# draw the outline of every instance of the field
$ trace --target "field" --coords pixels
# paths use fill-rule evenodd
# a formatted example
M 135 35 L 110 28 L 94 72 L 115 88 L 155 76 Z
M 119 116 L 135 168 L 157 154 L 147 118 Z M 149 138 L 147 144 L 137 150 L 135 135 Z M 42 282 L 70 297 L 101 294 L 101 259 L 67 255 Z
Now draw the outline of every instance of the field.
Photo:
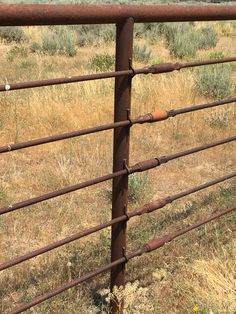
M 235 233 L 236 217 L 235 213 L 199 229 L 150 254 L 131 261 L 127 266 L 127 286 L 124 292 L 126 313 L 161 313 L 236 314 L 236 246 Z M 23 81 L 62 77 L 110 70 L 114 68 L 114 27 L 104 27 L 99 30 L 94 27 L 24 27 L 23 33 L 8 29 L 9 36 L 0 30 L 1 44 L 0 76 L 2 84 Z M 110 122 L 113 120 L 113 105 L 114 81 L 110 79 L 98 81 L 8 92 L 0 94 L 0 146 Z M 0 155 L 0 203 L 1 207 L 112 172 L 112 130 L 91 136 L 87 136 Z M 3 262 L 110 219 L 111 211 L 111 181 L 4 215 L 0 219 L 0 232 L 1 244 L 0 261 Z M 110 229 L 106 230 L 21 264 L 1 273 L 1 303 L 0 312 L 4 312 L 61 284 L 109 262 L 110 246 Z M 236 55 L 236 24 L 232 22 L 188 23 L 182 28 L 175 24 L 166 26 L 138 25 L 135 30 L 134 63 L 135 68 L 166 62 L 177 62 L 232 56 Z M 132 110 L 133 118 L 159 109 L 179 108 L 235 96 L 236 65 L 211 66 L 159 75 L 138 76 L 133 79 Z M 133 126 L 131 130 L 130 164 L 157 156 L 173 153 L 216 140 L 235 135 L 236 110 L 234 104 L 185 115 L 150 125 Z M 236 163 L 235 142 L 171 162 L 147 173 L 133 175 L 130 179 L 129 211 L 155 199 L 173 194 L 233 172 Z M 176 202 L 155 213 L 130 220 L 128 231 L 128 251 L 132 251 L 156 236 L 167 234 L 235 204 L 236 180 L 229 181 Z M 68 291 L 32 309 L 27 313 L 107 313 L 109 300 L 107 293 L 109 274 L 104 274 L 89 282 Z M 193 37 L 195 45 L 188 44 Z

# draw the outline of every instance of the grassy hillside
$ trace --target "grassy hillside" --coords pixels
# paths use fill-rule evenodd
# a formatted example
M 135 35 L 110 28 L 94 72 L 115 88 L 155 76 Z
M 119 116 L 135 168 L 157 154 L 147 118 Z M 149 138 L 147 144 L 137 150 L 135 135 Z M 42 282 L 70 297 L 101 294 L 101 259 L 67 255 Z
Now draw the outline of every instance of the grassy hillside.
M 233 314 L 236 310 L 236 251 L 235 228 L 236 218 L 235 213 L 212 223 L 148 255 L 133 260 L 127 267 L 127 286 L 125 291 L 126 313 L 169 313 Z M 0 79 L 3 84 L 15 82 L 69 76 L 110 70 L 114 68 L 114 27 L 27 27 L 20 29 L 0 29 L 1 44 Z M 113 118 L 113 79 L 98 81 L 0 93 L 0 146 L 110 122 Z M 112 131 L 91 136 L 87 136 L 0 155 L 0 203 L 1 207 L 111 172 L 112 168 Z M 0 217 L 0 232 L 1 244 L 0 261 L 3 262 L 89 227 L 108 220 L 111 214 L 111 181 L 45 202 Z M 1 273 L 1 313 L 17 305 L 108 262 L 110 251 L 110 230 L 108 229 L 85 239 L 53 251 Z M 236 55 L 236 23 L 216 23 L 154 24 L 138 25 L 135 29 L 134 67 L 141 67 L 164 62 L 179 62 Z M 138 76 L 133 79 L 132 117 L 159 109 L 178 108 L 235 96 L 236 63 L 229 65 L 211 66 L 158 75 Z M 235 135 L 236 104 L 189 114 L 156 124 L 133 126 L 131 132 L 131 153 L 130 164 L 157 156 L 173 153 L 205 143 Z M 130 177 L 129 210 L 161 197 L 173 194 L 224 175 L 234 171 L 236 162 L 235 142 L 172 162 L 143 174 L 137 174 Z M 236 180 L 230 181 L 178 201 L 156 213 L 131 220 L 128 229 L 128 251 L 135 249 L 150 239 L 185 227 L 220 210 L 235 204 Z M 107 313 L 109 298 L 107 291 L 109 280 L 107 273 L 89 282 L 68 291 L 36 307 L 30 313 Z

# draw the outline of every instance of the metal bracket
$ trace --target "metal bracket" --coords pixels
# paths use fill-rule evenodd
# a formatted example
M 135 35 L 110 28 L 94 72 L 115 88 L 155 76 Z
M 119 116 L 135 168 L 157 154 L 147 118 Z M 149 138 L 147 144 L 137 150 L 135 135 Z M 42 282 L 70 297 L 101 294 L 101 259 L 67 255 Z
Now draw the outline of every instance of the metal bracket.
M 127 211 L 127 204 L 125 204 L 124 207 L 124 214 L 127 218 L 127 222 L 130 218 L 130 217 Z
M 133 125 L 133 121 L 131 117 L 130 109 L 126 109 L 127 113 L 127 121 L 128 119 L 130 123 L 129 127 L 132 127 Z
M 132 60 L 133 59 L 129 58 L 129 69 L 132 70 L 133 74 L 132 75 L 132 79 L 136 74 L 136 72 L 134 68 L 133 69 Z
M 127 159 L 124 159 L 123 162 L 123 166 L 125 170 L 126 168 L 127 172 L 128 176 L 130 173 L 131 175 L 130 168 L 127 163 Z
M 125 258 L 125 262 L 126 264 L 129 260 L 126 255 L 126 248 L 125 247 L 121 248 L 123 249 L 123 257 Z

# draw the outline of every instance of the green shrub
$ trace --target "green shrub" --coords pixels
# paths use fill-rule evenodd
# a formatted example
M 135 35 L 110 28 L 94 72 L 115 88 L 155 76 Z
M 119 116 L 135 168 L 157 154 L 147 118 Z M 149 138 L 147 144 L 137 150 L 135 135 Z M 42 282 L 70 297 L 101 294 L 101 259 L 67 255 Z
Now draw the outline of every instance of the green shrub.
M 42 49 L 41 47 L 42 52 L 52 55 L 56 55 L 56 54 L 60 55 L 73 56 L 77 54 L 75 43 L 75 38 L 73 32 L 71 31 L 66 27 L 61 26 L 59 27 L 53 28 L 43 34 L 42 39 Z
M 145 45 L 141 46 L 136 44 L 135 46 L 134 44 L 133 55 L 134 59 L 140 62 L 148 62 L 150 60 L 151 56 L 151 50 L 147 48 L 147 46 Z
M 225 128 L 228 126 L 230 117 L 230 113 L 228 109 L 226 108 L 221 108 L 221 110 L 216 111 L 212 111 L 207 117 L 206 115 L 205 121 L 210 127 L 215 128 Z
M 99 35 L 98 39 L 103 42 L 110 42 L 115 40 L 115 28 L 111 25 L 101 25 L 99 28 Z
M 139 30 L 137 27 L 136 33 L 136 37 L 141 38 L 145 37 L 150 42 L 155 44 L 157 41 L 161 36 L 159 26 L 159 24 L 155 23 L 147 23 L 143 24 L 136 24 L 139 26 Z
M 114 56 L 112 56 L 108 54 L 96 54 L 90 61 L 90 65 L 93 70 L 100 72 L 105 72 L 110 71 L 114 69 L 114 60 L 115 62 Z
M 0 192 L 0 201 L 1 201 L 6 198 L 6 196 L 4 191 L 1 187 Z
M 75 26 L 76 38 L 76 44 L 79 46 L 92 45 L 96 43 L 98 39 L 98 34 L 97 29 L 98 28 L 93 25 L 78 25 L 80 26 Z
M 209 59 L 220 59 L 225 58 L 225 54 L 221 51 L 213 51 L 215 52 L 211 52 L 209 55 Z
M 200 95 L 207 97 L 211 97 L 219 99 L 224 99 L 222 98 L 230 97 L 232 92 L 231 73 L 231 67 L 227 64 L 220 64 L 216 65 L 212 65 L 205 67 L 201 68 L 198 72 L 196 82 L 196 87 Z
M 34 43 L 31 43 L 30 47 L 29 47 L 32 53 L 33 52 L 41 52 L 42 50 L 42 48 L 40 44 L 36 42 L 32 42 Z
M 178 58 L 182 58 L 186 57 L 191 58 L 195 57 L 198 49 L 198 35 L 195 29 L 193 24 L 189 23 L 160 23 L 159 26 L 159 33 L 163 35 L 166 39 L 170 50 L 170 53 L 174 56 Z
M 236 24 L 234 23 L 236 22 L 221 22 L 219 23 L 221 34 L 224 36 L 229 37 L 233 35 L 234 29 Z
M 189 32 L 178 32 L 171 41 L 169 45 L 170 53 L 176 57 L 178 58 L 182 58 L 186 57 L 191 58 L 195 57 L 198 49 L 198 44 L 196 38 L 196 33 L 191 31 L 187 31 Z
M 71 27 L 75 30 L 77 38 L 76 42 L 78 46 L 93 45 L 97 45 L 106 42 L 114 41 L 115 39 L 115 28 L 111 25 L 101 25 L 97 26 L 93 25 L 82 25 L 80 26 L 75 26 Z
M 180 27 L 188 27 L 188 24 L 170 23 L 162 23 L 158 24 L 158 33 L 166 38 L 167 42 L 170 43 L 172 41 L 179 30 Z
M 233 28 L 236 29 L 236 21 L 231 21 L 230 23 Z
M 30 69 L 37 67 L 37 65 L 34 61 L 30 60 L 25 60 L 21 62 L 20 67 L 20 68 L 29 70 Z
M 8 43 L 14 42 L 19 43 L 25 40 L 26 40 L 26 36 L 22 28 L 16 27 L 0 27 L 0 38 Z
M 14 46 L 7 54 L 7 59 L 9 62 L 13 62 L 16 59 L 23 58 L 27 58 L 28 54 L 28 52 L 27 48 L 23 47 Z
M 204 49 L 206 50 L 215 47 L 218 41 L 218 36 L 213 26 L 206 26 L 208 27 L 204 27 L 199 30 L 198 49 Z
M 145 25 L 149 24 L 147 23 L 144 24 L 140 23 L 136 23 L 138 24 L 134 24 L 134 37 L 137 38 L 143 38 L 145 31 L 144 29 Z
M 190 23 L 160 23 L 155 31 L 157 37 L 157 33 L 165 37 L 170 50 L 171 54 L 178 58 L 182 58 L 186 57 L 191 58 L 195 57 L 198 50 L 203 49 L 208 49 L 216 46 L 218 39 L 215 29 L 211 26 L 204 27 L 199 30 L 195 28 L 194 23 L 188 22 Z
M 129 176 L 128 194 L 128 198 L 131 200 L 137 200 L 141 197 L 144 192 L 145 194 L 145 189 L 147 188 L 148 178 L 147 173 L 143 175 L 139 174 L 137 174 Z
M 230 66 L 232 72 L 236 72 L 236 62 L 232 62 L 231 61 Z

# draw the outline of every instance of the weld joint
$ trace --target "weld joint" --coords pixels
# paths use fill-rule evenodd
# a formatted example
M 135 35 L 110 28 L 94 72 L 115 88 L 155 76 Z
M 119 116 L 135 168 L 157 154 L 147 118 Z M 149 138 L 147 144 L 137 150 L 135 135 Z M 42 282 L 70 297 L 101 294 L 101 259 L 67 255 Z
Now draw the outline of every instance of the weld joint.
M 123 252 L 123 256 L 125 260 L 125 264 L 126 263 L 130 260 L 129 259 L 126 254 L 126 248 L 124 247 L 122 248 Z
M 126 216 L 127 220 L 127 222 L 130 218 L 130 216 L 127 210 L 127 204 L 125 204 L 124 207 L 124 215 Z
M 163 164 L 168 162 L 168 160 L 167 156 L 160 156 L 162 157 L 158 157 L 156 158 L 159 163 L 159 165 Z
M 132 127 L 134 123 L 132 118 L 131 117 L 130 109 L 127 109 L 127 119 L 130 123 L 129 126 Z
M 126 170 L 128 175 L 132 174 L 133 173 L 132 168 L 133 167 L 129 167 L 127 163 L 127 159 L 124 159 L 123 162 L 123 166 L 125 170 Z
M 133 59 L 129 58 L 129 68 L 132 72 L 132 79 L 136 74 L 136 72 L 134 68 L 133 69 L 132 60 Z
M 175 110 L 173 109 L 169 111 L 168 110 L 168 115 L 171 117 L 175 117 L 177 114 Z

